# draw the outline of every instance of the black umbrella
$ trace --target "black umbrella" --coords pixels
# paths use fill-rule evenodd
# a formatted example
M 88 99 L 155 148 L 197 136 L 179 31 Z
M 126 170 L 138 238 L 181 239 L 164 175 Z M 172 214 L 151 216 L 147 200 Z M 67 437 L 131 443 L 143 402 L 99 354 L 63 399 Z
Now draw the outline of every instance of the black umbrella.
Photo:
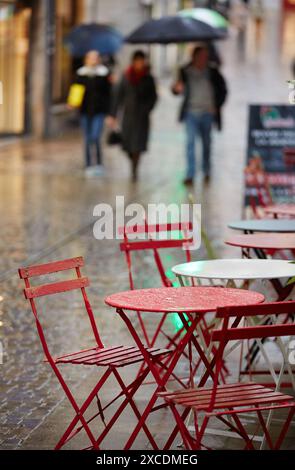
M 122 45 L 123 39 L 120 33 L 110 26 L 102 24 L 91 23 L 87 24 L 82 24 L 74 28 L 66 37 L 64 41 L 70 52 L 75 57 L 81 57 L 91 50 L 96 50 L 103 55 L 111 55 L 117 52 Z
M 176 43 L 198 41 L 202 41 L 224 39 L 226 36 L 226 32 L 218 30 L 203 22 L 195 19 L 179 16 L 166 16 L 159 19 L 152 19 L 146 22 L 125 38 L 125 42 L 136 44 L 149 44 L 156 43 L 161 44 Z

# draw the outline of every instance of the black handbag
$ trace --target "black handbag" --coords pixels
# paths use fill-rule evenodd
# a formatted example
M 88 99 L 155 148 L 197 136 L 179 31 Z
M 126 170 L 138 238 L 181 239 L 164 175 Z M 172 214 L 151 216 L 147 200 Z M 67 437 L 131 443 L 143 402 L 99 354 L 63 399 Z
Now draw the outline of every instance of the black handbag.
M 108 145 L 120 145 L 122 142 L 122 136 L 120 131 L 118 130 L 112 130 L 109 134 L 107 140 Z

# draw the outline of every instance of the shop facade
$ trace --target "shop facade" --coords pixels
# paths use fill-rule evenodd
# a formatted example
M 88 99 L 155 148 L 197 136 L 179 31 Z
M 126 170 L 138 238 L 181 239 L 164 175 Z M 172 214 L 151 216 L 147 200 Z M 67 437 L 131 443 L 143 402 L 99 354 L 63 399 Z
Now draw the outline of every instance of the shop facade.
M 29 47 L 29 35 L 31 12 L 30 8 L 24 6 L 20 8 L 17 2 L 4 2 L 0 1 L 0 77 L 2 93 L 2 103 L 0 106 L 0 135 L 20 134 L 25 131 L 26 97 L 26 87 Z
M 52 106 L 65 101 L 66 94 L 72 77 L 72 60 L 63 46 L 64 35 L 76 24 L 83 21 L 83 0 L 20 0 L 16 1 L 8 0 L 0 1 L 0 77 L 2 96 L 2 103 L 0 107 L 0 137 L 14 135 L 22 135 L 28 133 L 41 137 L 46 137 L 50 135 L 50 124 L 52 120 Z

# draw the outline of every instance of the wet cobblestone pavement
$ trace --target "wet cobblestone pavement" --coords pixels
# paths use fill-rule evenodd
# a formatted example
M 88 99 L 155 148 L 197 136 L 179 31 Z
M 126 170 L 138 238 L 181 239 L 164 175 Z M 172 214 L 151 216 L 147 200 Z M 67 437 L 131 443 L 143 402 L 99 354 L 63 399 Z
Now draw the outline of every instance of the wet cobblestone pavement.
M 133 201 L 144 204 L 151 202 L 188 202 L 188 193 L 182 185 L 184 136 L 182 127 L 176 123 L 178 100 L 170 95 L 168 83 L 160 83 L 160 101 L 154 116 L 154 126 L 150 151 L 143 159 L 139 181 L 136 185 L 129 182 L 128 162 L 118 149 L 105 149 L 106 178 L 86 179 L 81 168 L 81 143 L 79 135 L 69 134 L 46 143 L 23 140 L 0 148 L 0 205 L 1 219 L 0 236 L 1 264 L 0 271 L 1 287 L 0 336 L 4 351 L 4 359 L 1 367 L 0 434 L 0 449 L 51 448 L 66 425 L 67 406 L 63 400 L 63 394 L 49 367 L 42 363 L 42 355 L 32 315 L 22 294 L 22 285 L 17 276 L 18 266 L 82 255 L 87 266 L 84 271 L 91 281 L 89 293 L 104 342 L 108 345 L 131 342 L 120 320 L 102 301 L 107 294 L 128 288 L 128 277 L 124 259 L 118 248 L 118 241 L 96 241 L 93 236 L 93 207 L 101 201 L 114 205 L 116 195 L 124 195 L 127 203 Z M 260 49 L 246 39 L 244 56 L 240 53 L 235 36 L 224 46 L 224 71 L 229 83 L 230 95 L 225 112 L 224 133 L 215 135 L 212 181 L 208 187 L 203 186 L 200 174 L 193 195 L 196 201 L 202 203 L 202 221 L 218 256 L 239 257 L 239 251 L 222 244 L 227 232 L 226 223 L 241 216 L 243 191 L 242 186 L 246 136 L 247 102 L 287 102 L 287 88 L 285 84 L 293 52 L 290 48 L 290 36 L 283 37 L 280 50 L 275 55 L 273 46 L 278 43 L 279 19 L 271 15 L 265 28 Z M 57 296 L 43 303 L 46 311 L 45 322 L 49 342 L 55 354 L 91 345 L 91 339 L 80 298 L 75 294 Z M 91 369 L 71 367 L 65 373 L 70 385 L 78 390 L 91 383 L 95 376 Z M 146 256 L 140 263 L 142 286 L 159 286 L 161 281 L 154 274 L 150 258 Z M 179 261 L 172 253 L 166 260 L 167 269 Z M 201 250 L 193 254 L 196 260 L 207 256 L 203 245 Z M 166 422 L 164 417 L 161 424 L 163 431 Z M 295 448 L 290 440 L 289 448 Z

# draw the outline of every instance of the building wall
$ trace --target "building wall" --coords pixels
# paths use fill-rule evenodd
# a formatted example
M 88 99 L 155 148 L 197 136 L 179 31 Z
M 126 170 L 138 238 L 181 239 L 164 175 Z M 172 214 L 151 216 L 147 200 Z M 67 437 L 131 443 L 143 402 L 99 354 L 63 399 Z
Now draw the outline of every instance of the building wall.
M 45 88 L 47 85 L 46 73 L 44 73 L 46 68 L 46 44 L 44 31 L 46 31 L 46 11 L 44 2 L 35 1 L 32 5 L 31 23 L 30 34 L 31 32 L 30 43 L 30 59 L 29 70 L 27 117 L 27 129 L 30 133 L 39 138 L 43 136 L 46 123 L 44 96 Z
M 144 6 L 146 2 L 139 0 L 85 0 L 85 21 L 88 22 L 95 21 L 114 25 L 122 34 L 126 34 L 136 25 L 140 24 L 144 19 L 147 14 L 148 9 Z
M 15 4 L 4 4 L 0 2 L 0 74 L 1 88 L 3 91 L 3 99 L 0 105 L 0 135 L 19 134 L 24 133 L 25 123 L 25 108 L 26 84 L 28 52 L 29 48 L 28 27 L 30 23 L 30 8 L 17 9 Z
M 89 0 L 85 0 L 85 14 L 84 18 L 86 22 L 94 21 L 111 24 L 116 28 L 124 35 L 128 34 L 151 16 L 155 18 L 170 14 L 173 15 L 180 7 L 182 0 Z M 154 45 L 150 47 L 142 45 L 138 46 L 124 45 L 117 58 L 117 59 L 122 68 L 127 64 L 132 50 L 139 47 L 149 52 L 154 72 L 158 77 L 170 70 L 176 58 L 177 52 L 177 48 L 174 46 L 165 47 Z
M 63 43 L 64 36 L 74 25 L 83 21 L 84 9 L 83 0 L 31 0 L 32 15 L 30 45 L 30 53 L 29 76 L 27 104 L 28 131 L 38 138 L 51 137 L 64 130 L 67 125 L 68 118 L 65 103 L 67 93 L 72 77 L 72 62 L 71 58 L 64 48 Z
M 106 23 L 112 25 L 125 36 L 138 25 L 148 18 L 149 14 L 149 10 L 148 6 L 145 6 L 145 2 L 140 0 L 85 0 L 84 9 L 85 7 L 85 22 L 91 22 L 95 21 L 99 23 Z M 117 59 L 118 59 L 121 66 L 125 66 L 128 60 L 130 53 L 135 47 L 130 46 L 124 46 Z

